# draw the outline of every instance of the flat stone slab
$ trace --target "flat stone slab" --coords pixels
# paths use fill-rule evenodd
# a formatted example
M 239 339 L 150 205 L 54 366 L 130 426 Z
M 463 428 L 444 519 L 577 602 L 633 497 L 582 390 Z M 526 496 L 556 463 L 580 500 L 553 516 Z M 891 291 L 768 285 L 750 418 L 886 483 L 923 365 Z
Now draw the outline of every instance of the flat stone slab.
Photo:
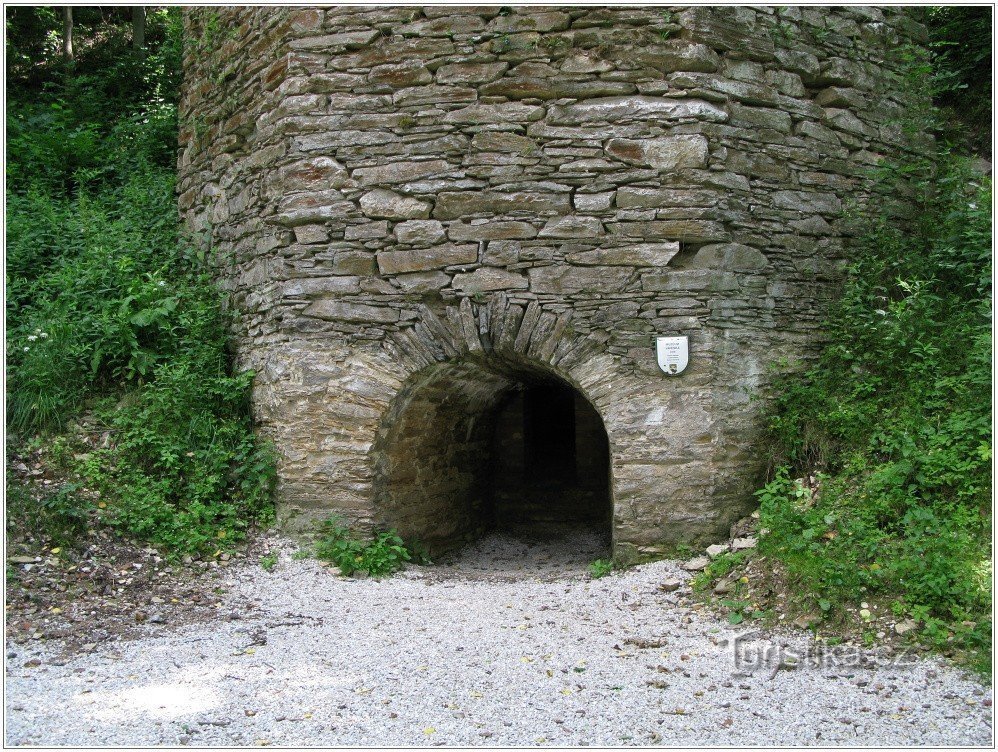
M 699 556 L 685 562 L 681 565 L 684 570 L 691 571 L 700 571 L 706 568 L 710 563 L 710 559 L 705 556 Z

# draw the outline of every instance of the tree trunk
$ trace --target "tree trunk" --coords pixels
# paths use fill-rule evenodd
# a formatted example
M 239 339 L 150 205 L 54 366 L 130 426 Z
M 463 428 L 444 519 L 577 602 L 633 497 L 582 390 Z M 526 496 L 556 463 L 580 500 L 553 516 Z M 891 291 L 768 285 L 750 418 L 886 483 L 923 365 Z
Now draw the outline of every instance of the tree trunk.
M 63 57 L 65 62 L 70 63 L 74 62 L 73 39 L 73 11 L 72 6 L 62 6 L 63 29 L 62 50 Z
M 134 6 L 132 11 L 133 48 L 140 56 L 144 56 L 145 42 L 145 32 L 146 12 L 144 6 Z

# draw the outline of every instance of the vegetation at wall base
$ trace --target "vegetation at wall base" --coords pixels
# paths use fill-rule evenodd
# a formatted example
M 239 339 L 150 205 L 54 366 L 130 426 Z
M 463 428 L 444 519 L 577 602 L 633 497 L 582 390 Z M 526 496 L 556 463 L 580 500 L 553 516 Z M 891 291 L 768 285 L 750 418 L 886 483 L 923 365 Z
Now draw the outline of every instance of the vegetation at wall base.
M 7 52 L 15 62 L 32 56 L 12 46 L 17 40 L 34 56 L 33 65 L 12 64 L 8 79 L 7 248 L 7 378 L 8 452 L 41 435 L 49 446 L 63 446 L 59 475 L 74 486 L 56 484 L 53 496 L 39 501 L 43 509 L 61 510 L 57 516 L 32 514 L 26 505 L 21 525 L 69 533 L 73 499 L 98 519 L 174 555 L 222 551 L 243 537 L 249 526 L 270 521 L 275 473 L 270 449 L 254 436 L 248 398 L 252 372 L 236 373 L 227 343 L 228 318 L 205 262 L 180 238 L 175 195 L 176 119 L 180 55 L 180 11 L 160 9 L 148 15 L 145 52 L 130 48 L 128 19 L 96 17 L 78 31 L 80 53 L 70 66 L 43 40 L 52 38 L 46 9 L 9 9 Z M 80 439 L 88 432 L 107 436 L 101 447 Z M 36 34 L 16 37 L 9 31 L 19 23 Z
M 318 537 L 313 547 L 314 554 L 318 559 L 332 563 L 338 567 L 342 575 L 349 576 L 360 573 L 376 577 L 381 577 L 393 574 L 414 558 L 397 532 L 393 530 L 379 532 L 369 541 L 359 539 L 343 524 L 341 519 L 334 516 L 322 523 L 319 528 Z
M 983 673 L 991 673 L 992 585 L 992 327 L 991 182 L 945 138 L 952 132 L 942 120 L 953 111 L 933 108 L 919 127 L 937 134 L 937 152 L 882 166 L 876 180 L 883 197 L 905 195 L 913 211 L 900 220 L 892 208 L 863 217 L 864 232 L 854 245 L 843 294 L 827 321 L 829 339 L 818 361 L 804 375 L 787 378 L 780 387 L 769 426 L 773 455 L 772 479 L 760 490 L 760 538 L 755 570 L 735 585 L 748 593 L 731 615 L 740 621 L 747 612 L 766 614 L 776 597 L 791 596 L 779 604 L 818 631 L 855 632 L 871 645 L 889 622 L 903 625 L 920 643 L 953 655 Z M 981 62 L 965 49 L 956 64 L 950 56 L 935 58 L 936 101 L 959 102 L 967 83 L 960 75 Z M 707 572 L 698 583 L 703 591 L 731 570 L 727 560 L 718 572 Z M 957 136 L 960 150 L 973 145 L 963 128 Z M 972 132 L 981 113 L 970 111 Z M 969 21 L 962 17 L 950 28 L 963 28 Z
M 597 579 L 604 577 L 612 573 L 615 568 L 613 561 L 606 559 L 596 559 L 589 563 L 588 569 L 592 578 Z

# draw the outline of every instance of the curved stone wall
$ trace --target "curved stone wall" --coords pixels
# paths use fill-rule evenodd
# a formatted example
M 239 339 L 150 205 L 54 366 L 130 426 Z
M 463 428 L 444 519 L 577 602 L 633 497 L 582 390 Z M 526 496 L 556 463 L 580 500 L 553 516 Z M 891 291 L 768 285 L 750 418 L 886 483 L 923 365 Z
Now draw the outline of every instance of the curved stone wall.
M 718 538 L 748 509 L 765 464 L 757 449 L 760 412 L 771 376 L 811 354 L 824 306 L 833 294 L 850 232 L 847 210 L 866 201 L 865 171 L 906 144 L 900 124 L 905 109 L 898 51 L 922 34 L 899 8 L 581 7 L 447 7 L 413 8 L 207 8 L 187 10 L 186 82 L 181 109 L 180 208 L 192 237 L 210 252 L 239 317 L 240 364 L 257 369 L 255 408 L 261 427 L 279 448 L 281 515 L 295 526 L 337 510 L 357 525 L 394 524 L 400 510 L 426 505 L 423 528 L 448 515 L 428 491 L 393 497 L 394 482 L 379 480 L 405 397 L 419 384 L 433 381 L 439 422 L 487 424 L 501 395 L 541 374 L 572 386 L 600 413 L 609 442 L 614 545 L 619 556 L 632 559 Z M 669 378 L 657 368 L 653 338 L 672 333 L 690 337 L 690 368 Z M 475 453 L 475 428 L 465 426 L 466 443 L 427 436 L 447 474 L 475 474 L 462 456 Z M 463 498 L 486 493 L 469 481 Z

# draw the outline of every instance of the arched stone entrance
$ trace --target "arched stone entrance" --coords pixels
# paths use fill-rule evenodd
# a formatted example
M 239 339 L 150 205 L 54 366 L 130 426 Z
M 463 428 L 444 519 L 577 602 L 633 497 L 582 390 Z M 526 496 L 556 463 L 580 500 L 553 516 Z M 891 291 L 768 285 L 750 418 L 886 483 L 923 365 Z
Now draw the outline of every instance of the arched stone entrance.
M 612 516 L 609 443 L 601 417 L 579 389 L 541 364 L 492 356 L 480 356 L 448 361 L 425 368 L 408 380 L 382 419 L 371 453 L 376 520 L 383 526 L 395 528 L 406 538 L 420 541 L 436 553 L 453 549 L 493 528 L 546 537 L 572 531 L 597 531 L 610 547 Z
M 253 403 L 259 427 L 279 452 L 279 519 L 285 529 L 304 530 L 334 514 L 361 532 L 433 518 L 441 542 L 496 520 L 538 517 L 546 491 L 525 486 L 526 478 L 551 480 L 570 509 L 584 508 L 583 490 L 573 484 L 568 422 L 586 423 L 559 384 L 569 384 L 598 410 L 610 442 L 613 552 L 618 559 L 637 561 L 720 540 L 751 507 L 766 466 L 761 440 L 766 402 L 777 374 L 806 366 L 820 341 L 825 308 L 837 289 L 854 224 L 842 211 L 873 196 L 867 173 L 879 159 L 920 145 L 897 128 L 898 114 L 920 103 L 897 82 L 905 62 L 895 52 L 924 33 L 903 10 L 850 7 L 773 12 L 771 8 L 690 7 L 666 15 L 656 8 L 423 7 L 226 8 L 186 12 L 187 32 L 202 42 L 188 50 L 180 112 L 179 207 L 192 240 L 212 259 L 235 312 L 239 365 L 256 370 Z M 690 366 L 677 377 L 664 375 L 655 359 L 659 336 L 687 336 Z M 562 426 L 562 435 L 545 436 L 539 425 Z M 235 36 L 208 34 L 219 22 Z M 574 465 L 583 465 L 576 431 Z M 497 456 L 509 467 L 482 466 Z

